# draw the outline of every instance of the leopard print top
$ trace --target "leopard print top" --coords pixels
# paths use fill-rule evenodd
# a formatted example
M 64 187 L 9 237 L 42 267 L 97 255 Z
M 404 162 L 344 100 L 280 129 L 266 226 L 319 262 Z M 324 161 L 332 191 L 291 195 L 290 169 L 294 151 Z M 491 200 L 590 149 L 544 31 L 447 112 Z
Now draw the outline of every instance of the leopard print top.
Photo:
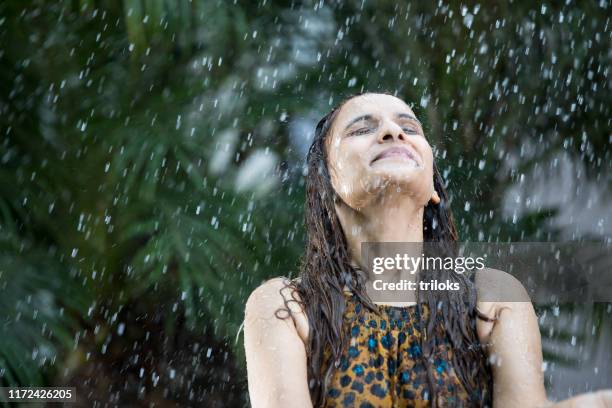
M 351 407 L 362 408 L 385 407 L 413 407 L 418 408 L 431 406 L 431 397 L 428 390 L 426 362 L 422 355 L 420 344 L 421 336 L 419 313 L 416 306 L 401 307 L 386 305 L 378 305 L 382 313 L 380 317 L 363 306 L 351 292 L 345 292 L 347 299 L 347 307 L 344 320 L 344 328 L 350 335 L 348 347 L 343 353 L 340 362 L 329 383 L 324 407 Z M 471 400 L 451 364 L 452 350 L 448 342 L 438 345 L 434 360 L 435 368 L 433 373 L 438 385 L 437 407 L 467 407 L 478 406 L 491 407 L 490 384 L 483 384 L 479 391 L 486 394 L 484 400 L 489 402 L 483 405 L 472 401 L 480 401 L 480 393 Z M 428 312 L 426 307 L 421 307 L 424 318 Z

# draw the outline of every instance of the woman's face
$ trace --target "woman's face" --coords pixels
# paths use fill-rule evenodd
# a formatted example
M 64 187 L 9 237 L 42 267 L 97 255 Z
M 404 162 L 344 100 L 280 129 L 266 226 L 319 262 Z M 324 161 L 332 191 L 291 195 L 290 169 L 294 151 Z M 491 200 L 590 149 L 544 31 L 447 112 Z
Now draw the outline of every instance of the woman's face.
M 434 191 L 433 182 L 433 156 L 431 147 L 424 136 L 422 126 L 409 106 L 402 100 L 391 95 L 370 93 L 355 97 L 346 102 L 337 114 L 326 140 L 328 157 L 328 164 L 334 189 L 347 204 L 355 209 L 362 209 L 383 193 L 394 191 L 410 196 L 419 204 L 425 206 L 431 198 Z

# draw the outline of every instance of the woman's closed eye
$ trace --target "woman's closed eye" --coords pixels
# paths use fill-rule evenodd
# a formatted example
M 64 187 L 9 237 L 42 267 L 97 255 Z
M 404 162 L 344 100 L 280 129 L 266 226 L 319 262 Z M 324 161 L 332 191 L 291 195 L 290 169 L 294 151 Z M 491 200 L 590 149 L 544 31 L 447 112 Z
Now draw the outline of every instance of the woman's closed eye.
M 417 129 L 410 127 L 402 127 L 402 131 L 403 130 L 409 134 L 419 134 L 419 131 Z
M 364 127 L 357 129 L 349 133 L 349 136 L 352 136 L 365 134 L 370 132 L 374 130 L 374 128 L 370 127 Z M 402 127 L 402 130 L 408 134 L 414 135 L 415 134 L 419 135 L 419 131 L 416 128 L 408 126 L 409 127 Z
M 349 135 L 351 136 L 364 134 L 369 132 L 373 129 L 372 128 L 364 127 L 351 132 L 350 133 Z

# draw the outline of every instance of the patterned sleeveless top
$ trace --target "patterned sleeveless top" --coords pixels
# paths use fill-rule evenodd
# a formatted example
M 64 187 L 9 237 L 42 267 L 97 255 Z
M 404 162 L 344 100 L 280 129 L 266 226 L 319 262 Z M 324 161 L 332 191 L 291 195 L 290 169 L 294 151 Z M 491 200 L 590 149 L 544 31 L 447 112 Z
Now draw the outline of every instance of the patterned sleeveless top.
M 419 314 L 417 306 L 402 306 L 378 305 L 381 317 L 361 306 L 355 294 L 345 291 L 347 305 L 344 320 L 344 328 L 350 335 L 348 347 L 343 353 L 339 365 L 333 372 L 326 394 L 324 407 L 354 407 L 359 408 L 388 407 L 413 407 L 418 408 L 431 406 L 431 397 L 428 390 L 427 371 L 420 345 L 421 333 Z M 438 385 L 438 407 L 466 407 L 481 406 L 471 400 L 451 364 L 452 350 L 448 342 L 437 346 L 435 354 L 433 375 Z M 484 407 L 492 407 L 490 384 L 483 384 L 479 391 L 486 394 Z M 428 311 L 426 307 L 421 307 L 422 313 L 426 319 Z M 476 395 L 476 401 L 480 400 L 480 395 Z

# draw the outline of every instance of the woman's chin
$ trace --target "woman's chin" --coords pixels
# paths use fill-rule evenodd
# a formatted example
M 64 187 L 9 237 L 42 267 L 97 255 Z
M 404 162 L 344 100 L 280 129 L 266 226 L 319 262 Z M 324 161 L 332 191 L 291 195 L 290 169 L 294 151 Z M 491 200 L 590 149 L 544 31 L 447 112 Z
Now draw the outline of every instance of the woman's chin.
M 405 191 L 406 193 L 410 192 L 412 196 L 416 190 L 420 189 L 423 184 L 424 176 L 422 169 L 412 168 L 414 169 L 401 171 L 400 169 L 394 169 L 393 171 L 377 172 L 373 174 L 365 184 L 365 190 L 372 194 L 377 194 L 383 192 L 389 192 L 389 189 L 393 189 L 397 192 Z

